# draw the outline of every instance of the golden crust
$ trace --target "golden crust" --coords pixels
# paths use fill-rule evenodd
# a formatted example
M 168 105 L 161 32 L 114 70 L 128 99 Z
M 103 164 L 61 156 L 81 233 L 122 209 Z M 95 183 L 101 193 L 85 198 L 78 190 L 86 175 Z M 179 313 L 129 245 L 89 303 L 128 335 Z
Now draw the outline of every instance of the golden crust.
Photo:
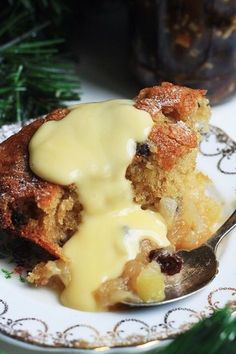
M 155 123 L 150 134 L 147 142 L 152 153 L 147 157 L 141 157 L 136 155 L 132 163 L 127 170 L 126 176 L 132 183 L 133 188 L 135 192 L 135 201 L 147 208 L 158 209 L 160 199 L 163 197 L 180 198 L 184 193 L 185 187 L 188 182 L 188 176 L 194 173 L 196 163 L 197 149 L 199 138 L 199 126 L 203 126 L 207 129 L 208 122 L 210 115 L 210 109 L 208 101 L 204 96 L 206 90 L 196 90 L 167 83 L 162 83 L 162 85 L 148 88 L 141 90 L 135 101 L 135 107 L 141 109 L 148 111 L 152 116 Z
M 165 115 L 172 118 L 185 121 L 197 108 L 197 101 L 206 94 L 206 90 L 200 90 L 192 89 L 187 87 L 175 85 L 171 83 L 167 82 L 163 82 L 160 86 L 156 86 L 148 88 L 144 88 L 135 99 L 135 107 L 146 111 L 155 117 L 157 113 L 161 111 Z
M 153 128 L 149 136 L 149 140 L 153 145 L 155 149 L 156 156 L 159 166 L 163 169 L 167 171 L 171 169 L 175 165 L 178 158 L 191 151 L 191 149 L 196 148 L 198 143 L 197 134 L 189 128 L 182 122 L 175 123 L 164 123 L 156 124 Z
M 64 187 L 50 183 L 39 178 L 30 170 L 29 163 L 28 145 L 31 138 L 37 129 L 45 122 L 49 120 L 59 120 L 66 116 L 69 111 L 68 109 L 58 109 L 51 113 L 44 119 L 39 119 L 24 127 L 21 131 L 0 144 L 0 228 L 12 233 L 30 240 L 39 245 L 53 255 L 57 257 L 61 255 L 61 250 L 56 241 L 48 237 L 48 232 L 44 223 L 37 222 L 42 216 L 41 214 L 46 212 L 64 192 Z M 28 218 L 26 221 L 26 214 Z

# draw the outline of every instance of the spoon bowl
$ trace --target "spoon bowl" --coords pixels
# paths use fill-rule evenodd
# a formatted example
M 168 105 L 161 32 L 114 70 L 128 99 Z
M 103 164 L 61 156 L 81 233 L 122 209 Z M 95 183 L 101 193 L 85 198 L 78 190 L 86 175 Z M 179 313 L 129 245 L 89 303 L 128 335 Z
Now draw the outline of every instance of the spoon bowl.
M 181 271 L 174 275 L 166 276 L 165 285 L 165 300 L 158 302 L 135 302 L 127 301 L 122 303 L 130 306 L 139 307 L 144 307 L 157 306 L 180 300 L 194 294 L 202 289 L 213 280 L 218 272 L 218 261 L 216 257 L 216 251 L 220 242 L 236 225 L 236 209 L 231 216 L 226 221 L 206 243 L 199 247 L 190 251 L 180 250 L 175 254 L 182 259 L 183 265 Z

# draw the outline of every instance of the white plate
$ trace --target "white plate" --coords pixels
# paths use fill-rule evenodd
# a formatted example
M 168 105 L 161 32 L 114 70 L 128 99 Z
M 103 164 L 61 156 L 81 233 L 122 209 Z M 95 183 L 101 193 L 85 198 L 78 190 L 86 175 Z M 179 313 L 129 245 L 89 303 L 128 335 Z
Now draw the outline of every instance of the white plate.
M 19 276 L 14 270 L 14 265 L 6 259 L 0 260 L 0 340 L 14 343 L 13 338 L 17 340 L 18 346 L 26 349 L 33 348 L 41 352 L 55 352 L 72 353 L 72 348 L 84 349 L 88 348 L 106 352 L 117 351 L 115 347 L 124 347 L 121 352 L 140 352 L 166 343 L 165 339 L 170 338 L 185 330 L 208 314 L 230 302 L 236 301 L 236 265 L 235 260 L 236 238 L 235 230 L 227 239 L 220 253 L 220 270 L 213 282 L 199 293 L 182 301 L 160 307 L 154 308 L 105 313 L 86 313 L 63 307 L 58 301 L 56 294 L 46 289 L 35 289 L 20 281 Z M 199 168 L 212 178 L 217 189 L 227 207 L 227 215 L 236 207 L 236 123 L 235 119 L 236 99 L 214 109 L 212 122 L 213 126 L 201 144 L 201 150 L 198 161 Z M 0 129 L 0 137 L 9 132 L 9 127 Z M 13 272 L 7 280 L 5 269 Z

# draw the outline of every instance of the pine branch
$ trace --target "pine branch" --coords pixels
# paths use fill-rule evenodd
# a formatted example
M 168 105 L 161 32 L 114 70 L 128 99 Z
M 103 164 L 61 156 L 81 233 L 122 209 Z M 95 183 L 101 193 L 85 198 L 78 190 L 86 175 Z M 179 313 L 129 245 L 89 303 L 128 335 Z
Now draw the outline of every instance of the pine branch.
M 214 313 L 210 318 L 206 318 L 191 328 L 190 330 L 176 338 L 173 342 L 163 349 L 152 354 L 236 354 L 236 318 L 232 316 L 231 312 L 227 307 Z
M 46 23 L 39 25 L 25 33 L 24 33 L 17 37 L 11 40 L 3 45 L 0 46 L 0 53 L 5 51 L 5 53 L 8 48 L 14 48 L 14 46 L 20 42 L 21 42 L 26 39 L 33 36 L 33 34 L 38 32 L 49 25 L 49 22 L 46 22 Z M 38 45 L 37 41 L 36 44 L 37 45 Z M 33 44 L 34 43 L 30 44 L 33 45 Z M 0 34 L 1 36 L 1 32 Z
M 65 60 L 60 52 L 58 47 L 64 40 L 60 38 L 47 39 L 47 32 L 50 22 L 46 20 L 42 23 L 35 23 L 36 14 L 35 9 L 39 6 L 39 2 L 35 2 L 28 0 L 9 0 L 9 8 L 5 10 L 1 17 L 0 40 L 0 125 L 9 122 L 22 121 L 36 116 L 45 114 L 55 108 L 64 105 L 62 101 L 73 101 L 79 99 L 79 80 L 75 69 L 75 65 Z M 55 8 L 55 12 L 59 13 L 63 7 L 61 5 L 63 1 L 54 0 L 50 2 L 46 0 L 40 3 L 41 7 L 50 8 Z M 52 13 L 47 17 L 54 17 Z M 20 8 L 21 11 L 15 11 Z M 21 32 L 18 31 L 22 28 Z

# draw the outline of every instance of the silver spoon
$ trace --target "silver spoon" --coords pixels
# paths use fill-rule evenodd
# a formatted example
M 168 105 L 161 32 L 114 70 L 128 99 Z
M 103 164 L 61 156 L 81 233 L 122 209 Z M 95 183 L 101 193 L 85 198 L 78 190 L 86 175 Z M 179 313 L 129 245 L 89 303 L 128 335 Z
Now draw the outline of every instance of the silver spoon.
M 141 307 L 157 306 L 180 300 L 194 294 L 203 288 L 213 280 L 218 272 L 218 262 L 216 257 L 216 253 L 218 246 L 222 240 L 236 225 L 236 209 L 233 213 L 225 222 L 206 243 L 199 247 L 190 251 L 178 251 L 177 255 L 183 259 L 183 265 L 181 271 L 174 275 L 166 276 L 165 299 L 160 302 L 136 302 L 126 301 L 122 303 L 130 306 Z

